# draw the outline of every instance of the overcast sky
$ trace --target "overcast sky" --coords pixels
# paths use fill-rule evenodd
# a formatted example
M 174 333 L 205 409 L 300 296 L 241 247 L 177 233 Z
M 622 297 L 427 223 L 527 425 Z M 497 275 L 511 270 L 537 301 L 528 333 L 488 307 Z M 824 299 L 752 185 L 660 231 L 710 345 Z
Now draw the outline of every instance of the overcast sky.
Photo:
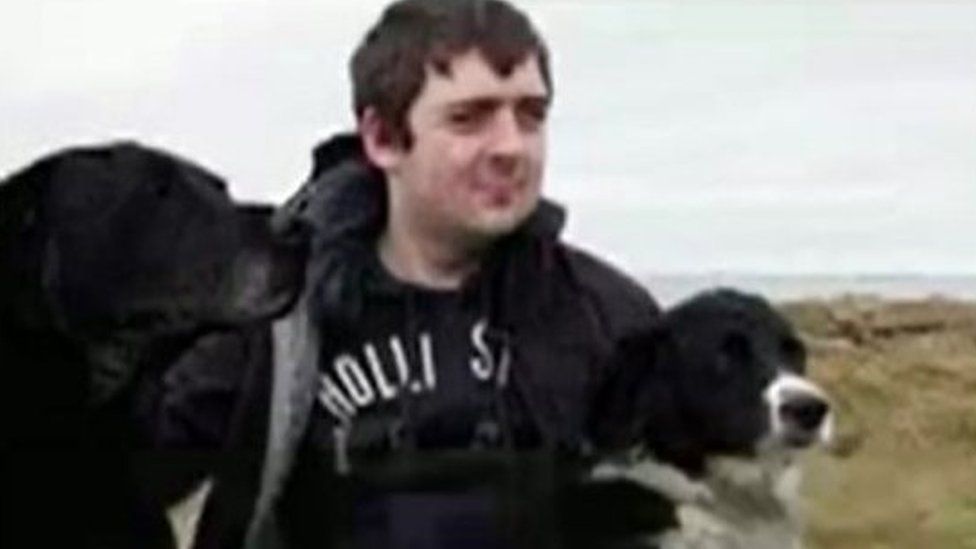
M 550 131 L 547 193 L 569 207 L 569 237 L 638 273 L 730 271 L 976 273 L 976 2 L 854 0 L 630 1 L 608 2 L 537 0 L 520 2 L 543 31 L 553 51 L 557 93 Z M 311 145 L 335 131 L 351 127 L 346 60 L 385 2 L 357 0 L 4 0 L 0 8 L 0 172 L 6 173 L 62 145 L 132 138 L 188 156 L 226 177 L 238 199 L 281 201 L 307 174 Z

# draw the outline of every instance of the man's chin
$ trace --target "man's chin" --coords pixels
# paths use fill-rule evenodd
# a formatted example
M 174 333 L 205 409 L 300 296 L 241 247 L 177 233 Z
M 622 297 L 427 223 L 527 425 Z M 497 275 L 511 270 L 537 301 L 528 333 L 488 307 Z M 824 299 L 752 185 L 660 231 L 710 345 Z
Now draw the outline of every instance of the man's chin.
M 467 230 L 470 236 L 476 239 L 490 241 L 499 239 L 515 231 L 526 221 L 530 212 L 512 211 L 495 211 L 483 212 L 466 220 Z

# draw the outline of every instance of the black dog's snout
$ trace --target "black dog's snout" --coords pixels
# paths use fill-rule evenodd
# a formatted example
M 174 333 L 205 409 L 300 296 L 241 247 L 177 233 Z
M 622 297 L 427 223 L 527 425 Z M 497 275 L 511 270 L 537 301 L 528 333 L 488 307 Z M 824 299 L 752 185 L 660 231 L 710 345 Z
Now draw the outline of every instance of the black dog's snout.
M 780 408 L 781 417 L 785 420 L 793 422 L 805 430 L 812 430 L 816 428 L 821 424 L 829 409 L 828 403 L 818 396 L 810 395 L 804 395 L 802 396 L 794 396 L 782 404 Z

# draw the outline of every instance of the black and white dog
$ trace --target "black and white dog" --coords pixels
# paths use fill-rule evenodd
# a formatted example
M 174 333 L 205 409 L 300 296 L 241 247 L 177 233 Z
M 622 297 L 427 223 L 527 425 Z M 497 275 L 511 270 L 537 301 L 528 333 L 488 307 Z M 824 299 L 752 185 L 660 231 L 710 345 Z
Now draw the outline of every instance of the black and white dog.
M 670 503 L 674 518 L 669 528 L 628 540 L 629 545 L 670 549 L 790 549 L 800 547 L 800 525 L 797 506 L 800 473 L 796 455 L 812 446 L 829 443 L 834 423 L 826 393 L 805 377 L 805 348 L 788 322 L 760 297 L 723 289 L 701 294 L 666 312 L 653 332 L 633 338 L 618 358 L 615 377 L 607 386 L 598 404 L 599 424 L 593 427 L 604 445 L 627 449 L 613 458 L 601 460 L 592 470 L 593 482 L 626 483 L 657 493 Z

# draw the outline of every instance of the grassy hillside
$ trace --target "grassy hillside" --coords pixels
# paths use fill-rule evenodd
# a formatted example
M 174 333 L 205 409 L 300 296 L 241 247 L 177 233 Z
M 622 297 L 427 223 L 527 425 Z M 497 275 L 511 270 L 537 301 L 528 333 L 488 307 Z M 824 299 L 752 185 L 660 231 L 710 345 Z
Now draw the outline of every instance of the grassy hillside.
M 808 301 L 782 304 L 782 309 L 793 319 L 811 348 L 811 375 L 827 387 L 836 400 L 840 419 L 838 444 L 832 453 L 816 455 L 809 460 L 807 481 L 808 537 L 810 548 L 853 549 L 911 548 L 976 549 L 976 305 L 935 299 L 909 302 L 887 302 L 871 298 L 849 297 L 828 301 Z

